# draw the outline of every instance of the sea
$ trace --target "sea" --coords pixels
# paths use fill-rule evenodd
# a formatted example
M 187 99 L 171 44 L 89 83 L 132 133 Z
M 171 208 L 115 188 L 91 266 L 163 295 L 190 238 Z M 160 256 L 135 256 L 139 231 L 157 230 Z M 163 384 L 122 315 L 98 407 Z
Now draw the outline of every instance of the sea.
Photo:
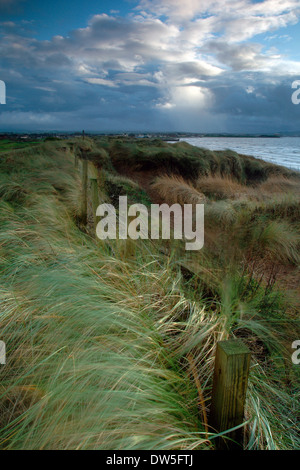
M 182 138 L 181 141 L 185 141 L 194 146 L 206 148 L 212 150 L 221 150 L 230 149 L 240 154 L 249 155 L 286 167 L 290 169 L 300 171 L 300 137 L 281 137 L 277 138 L 267 137 L 197 137 L 193 138 Z

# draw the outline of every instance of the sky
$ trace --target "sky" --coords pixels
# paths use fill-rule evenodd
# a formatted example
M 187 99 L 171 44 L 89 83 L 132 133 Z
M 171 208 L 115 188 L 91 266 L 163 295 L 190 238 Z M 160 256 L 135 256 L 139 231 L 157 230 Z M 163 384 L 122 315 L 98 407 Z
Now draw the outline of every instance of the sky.
M 0 132 L 86 131 L 91 132 L 182 132 L 256 133 L 300 132 L 300 105 L 292 104 L 292 83 L 300 78 L 300 0 L 88 0 L 41 1 L 37 0 L 0 0 L 0 79 L 6 83 L 6 104 L 0 104 Z

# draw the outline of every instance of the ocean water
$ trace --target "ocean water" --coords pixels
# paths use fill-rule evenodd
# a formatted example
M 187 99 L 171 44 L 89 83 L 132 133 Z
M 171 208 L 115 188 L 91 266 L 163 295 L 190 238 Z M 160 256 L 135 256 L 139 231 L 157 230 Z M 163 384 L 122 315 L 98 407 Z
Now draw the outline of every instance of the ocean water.
M 257 158 L 293 169 L 300 171 L 300 137 L 261 138 L 239 137 L 204 137 L 202 138 L 184 138 L 179 140 L 185 141 L 195 146 L 207 148 L 211 150 L 221 150 L 230 149 L 238 153 L 253 156 Z

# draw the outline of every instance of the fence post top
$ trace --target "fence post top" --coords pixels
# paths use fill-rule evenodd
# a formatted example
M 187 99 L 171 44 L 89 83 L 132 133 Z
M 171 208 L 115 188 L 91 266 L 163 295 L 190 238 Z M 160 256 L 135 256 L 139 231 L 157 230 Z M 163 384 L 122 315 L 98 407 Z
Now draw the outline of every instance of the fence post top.
M 251 354 L 250 350 L 249 349 L 244 342 L 239 339 L 231 339 L 229 340 L 221 341 L 217 343 L 217 347 L 221 349 L 227 356 L 241 354 Z

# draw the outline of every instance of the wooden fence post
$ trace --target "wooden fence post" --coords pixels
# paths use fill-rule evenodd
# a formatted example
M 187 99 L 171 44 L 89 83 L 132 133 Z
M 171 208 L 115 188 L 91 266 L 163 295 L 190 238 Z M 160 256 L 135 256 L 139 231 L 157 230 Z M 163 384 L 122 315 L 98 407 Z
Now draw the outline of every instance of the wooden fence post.
M 87 222 L 87 193 L 88 173 L 88 162 L 85 158 L 82 161 L 82 208 L 81 212 L 82 218 L 83 223 L 86 224 Z
M 211 408 L 209 423 L 212 431 L 222 432 L 242 424 L 244 420 L 244 409 L 247 387 L 251 354 L 247 346 L 240 340 L 229 340 L 227 341 L 221 341 L 217 343 L 213 384 Z M 221 450 L 243 450 L 244 426 L 238 429 L 216 439 L 216 449 Z
M 88 174 L 90 190 L 92 208 L 93 218 L 95 229 L 96 227 L 96 211 L 99 204 L 99 200 L 98 181 L 98 171 L 94 164 L 92 162 L 88 162 Z
M 97 179 L 90 179 L 91 200 L 92 204 L 93 217 L 94 223 L 95 228 L 96 226 L 96 213 L 99 203 L 98 184 Z

